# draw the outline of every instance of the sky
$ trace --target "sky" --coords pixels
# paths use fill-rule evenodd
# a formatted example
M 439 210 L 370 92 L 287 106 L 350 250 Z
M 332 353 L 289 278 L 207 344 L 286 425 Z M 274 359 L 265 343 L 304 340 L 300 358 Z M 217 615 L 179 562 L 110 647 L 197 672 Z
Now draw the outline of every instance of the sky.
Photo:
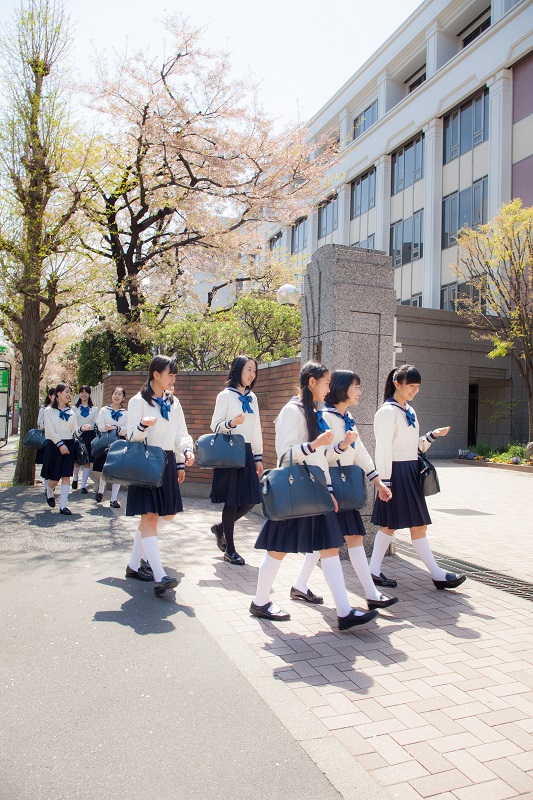
M 329 3 L 324 0 L 268 0 L 262 3 L 239 0 L 83 0 L 65 0 L 65 7 L 74 28 L 74 54 L 81 82 L 89 81 L 94 72 L 91 60 L 95 51 L 106 54 L 130 52 L 149 46 L 155 53 L 164 51 L 165 31 L 161 21 L 170 13 L 177 13 L 186 18 L 196 27 L 206 27 L 202 42 L 210 49 L 230 51 L 234 78 L 251 77 L 259 86 L 260 99 L 265 110 L 282 126 L 298 121 L 304 122 L 314 115 L 327 101 L 407 18 L 420 4 L 420 0 L 338 0 Z M 8 22 L 21 0 L 0 0 L 0 25 Z

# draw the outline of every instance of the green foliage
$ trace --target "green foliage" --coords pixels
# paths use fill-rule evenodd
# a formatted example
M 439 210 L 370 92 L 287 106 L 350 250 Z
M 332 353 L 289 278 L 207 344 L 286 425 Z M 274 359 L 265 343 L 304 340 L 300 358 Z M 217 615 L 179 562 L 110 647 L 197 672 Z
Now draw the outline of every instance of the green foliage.
M 486 444 L 477 444 L 470 450 L 473 452 L 484 458 L 490 458 L 494 453 L 493 449 L 490 445 Z
M 86 384 L 93 386 L 100 383 L 104 374 L 116 369 L 120 370 L 125 368 L 129 354 L 126 338 L 107 330 L 90 329 L 86 334 L 84 338 L 71 349 L 76 353 L 78 363 L 77 374 L 77 382 L 78 386 Z

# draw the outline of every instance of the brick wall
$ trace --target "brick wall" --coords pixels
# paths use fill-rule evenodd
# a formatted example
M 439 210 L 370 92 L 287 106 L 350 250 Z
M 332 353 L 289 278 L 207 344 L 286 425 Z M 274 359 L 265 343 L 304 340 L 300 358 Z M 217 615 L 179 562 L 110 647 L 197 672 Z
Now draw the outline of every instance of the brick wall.
M 260 367 L 254 391 L 258 397 L 262 425 L 264 445 L 263 455 L 266 469 L 275 466 L 276 459 L 275 448 L 275 433 L 273 421 L 283 406 L 297 391 L 300 363 L 299 359 L 288 359 Z M 189 432 L 194 440 L 210 431 L 210 424 L 217 394 L 224 388 L 227 372 L 186 372 L 178 373 L 175 388 L 175 392 L 183 408 Z M 137 393 L 146 380 L 147 372 L 112 372 L 103 377 L 103 404 L 109 403 L 114 389 L 118 384 L 126 390 L 126 401 Z M 207 490 L 211 483 L 212 471 L 193 468 L 187 471 L 187 484 L 194 484 Z

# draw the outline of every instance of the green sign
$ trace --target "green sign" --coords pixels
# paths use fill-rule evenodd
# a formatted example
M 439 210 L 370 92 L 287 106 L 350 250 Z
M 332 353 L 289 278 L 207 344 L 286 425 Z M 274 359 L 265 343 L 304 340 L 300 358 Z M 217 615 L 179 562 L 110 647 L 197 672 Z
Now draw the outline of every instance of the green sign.
M 0 392 L 8 392 L 9 388 L 10 370 L 6 369 L 0 369 Z

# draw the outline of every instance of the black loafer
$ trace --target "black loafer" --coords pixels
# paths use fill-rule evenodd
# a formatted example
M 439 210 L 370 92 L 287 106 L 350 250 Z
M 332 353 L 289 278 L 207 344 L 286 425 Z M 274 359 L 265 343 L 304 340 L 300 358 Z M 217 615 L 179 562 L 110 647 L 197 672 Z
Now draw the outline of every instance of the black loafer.
M 378 614 L 378 610 L 372 610 L 361 614 L 357 614 L 355 609 L 353 609 L 347 616 L 341 617 L 337 617 L 338 625 L 338 629 L 341 631 L 347 630 L 355 626 L 363 625 L 373 620 Z
M 56 504 L 56 501 L 54 497 L 49 498 L 51 497 L 46 496 L 46 500 L 49 507 L 54 508 Z
M 59 511 L 60 514 L 69 516 L 73 514 L 72 513 L 67 507 L 63 507 L 65 508 L 60 508 Z
M 223 558 L 224 561 L 233 565 L 238 565 L 240 566 L 245 565 L 245 560 L 236 552 L 229 554 L 225 550 Z
M 153 577 L 153 571 L 151 566 L 148 562 L 141 558 L 140 565 L 144 571 L 152 575 Z
M 144 570 L 141 565 L 137 571 L 133 570 L 129 565 L 126 567 L 125 578 L 133 578 L 141 581 L 150 582 L 154 580 L 153 573 L 149 573 Z
M 397 581 L 393 579 L 389 579 L 381 572 L 379 576 L 371 576 L 373 581 L 375 585 L 382 587 L 393 588 L 397 587 Z
M 95 499 L 97 503 L 101 502 L 103 498 L 103 494 L 98 493 L 95 495 Z
M 78 482 L 79 481 L 76 480 L 72 481 L 71 487 L 74 491 L 75 490 L 78 488 Z
M 82 487 L 80 491 L 82 495 L 83 494 L 88 494 L 88 491 L 86 487 Z
M 388 598 L 384 595 L 380 595 L 382 599 L 378 600 L 367 600 L 367 605 L 370 610 L 389 607 L 399 602 L 399 598 L 395 597 Z
M 115 508 L 121 508 L 120 503 L 117 502 L 119 501 L 112 501 L 114 500 L 110 501 L 110 507 Z
M 291 587 L 290 592 L 290 599 L 297 601 L 303 601 L 312 604 L 323 604 L 323 597 L 314 594 L 309 588 L 306 593 L 302 592 L 294 587 Z
M 226 548 L 226 543 L 222 524 L 216 524 L 211 527 L 211 531 L 216 538 L 217 546 L 220 551 L 225 552 Z
M 154 582 L 154 591 L 157 596 L 163 595 L 165 591 L 174 589 L 178 584 L 178 580 L 165 575 L 160 582 Z
M 466 575 L 457 575 L 453 573 L 446 573 L 446 580 L 444 581 L 432 580 L 435 586 L 438 590 L 451 589 L 456 588 L 466 581 L 467 577 Z
M 260 618 L 276 621 L 286 621 L 290 620 L 290 614 L 282 611 L 276 613 L 269 611 L 273 603 L 270 602 L 262 606 L 258 606 L 252 600 L 249 610 L 251 615 Z

